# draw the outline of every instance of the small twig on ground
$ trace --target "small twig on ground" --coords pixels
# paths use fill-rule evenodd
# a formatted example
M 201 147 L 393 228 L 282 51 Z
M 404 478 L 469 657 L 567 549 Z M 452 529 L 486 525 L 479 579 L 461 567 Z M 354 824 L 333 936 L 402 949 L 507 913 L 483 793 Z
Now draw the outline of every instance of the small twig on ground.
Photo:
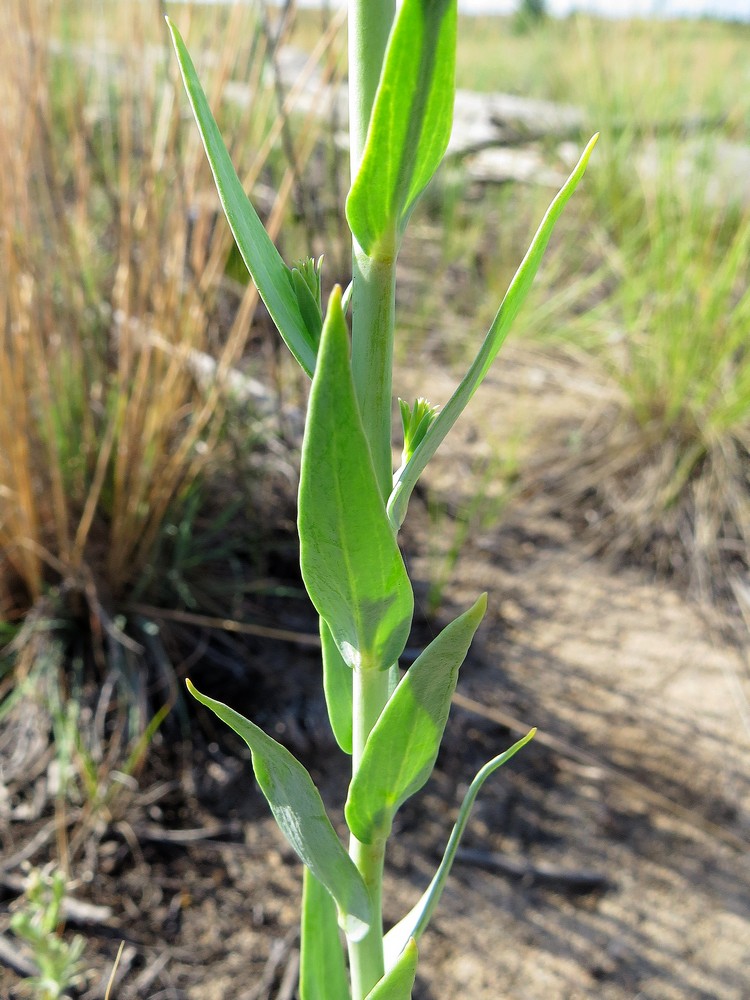
M 181 844 L 197 844 L 214 843 L 216 837 L 229 836 L 237 836 L 240 832 L 235 822 L 215 824 L 205 827 L 190 829 L 179 829 L 171 830 L 154 824 L 140 825 L 133 828 L 136 838 L 140 841 L 146 841 L 154 843 Z M 227 846 L 227 842 L 219 842 L 218 846 Z
M 300 953 L 298 949 L 294 949 L 291 954 L 285 971 L 280 984 L 277 1000 L 293 1000 L 297 986 L 300 964 Z
M 161 973 L 166 966 L 172 956 L 170 949 L 165 949 L 151 962 L 137 978 L 133 985 L 134 995 L 139 996 L 144 996 L 149 988 Z
M 157 620 L 167 620 L 235 633 L 253 635 L 292 642 L 301 645 L 320 647 L 320 638 L 316 635 L 237 621 L 232 619 L 208 616 L 179 610 L 167 610 L 140 603 L 127 604 L 127 609 Z
M 265 1000 L 273 984 L 279 968 L 287 957 L 299 935 L 299 930 L 296 926 L 287 932 L 283 939 L 278 939 L 273 942 L 267 962 L 261 977 L 254 987 L 239 996 L 236 1000 Z
M 112 970 L 107 985 L 104 1000 L 110 1000 L 110 996 L 111 990 L 116 978 L 117 972 L 124 948 L 124 941 L 121 941 L 118 950 Z
M 77 925 L 104 926 L 109 927 L 113 926 L 113 912 L 110 907 L 91 903 L 66 895 L 62 903 L 62 914 L 67 922 L 71 922 Z M 0 886 L 21 895 L 27 890 L 28 880 L 20 876 L 16 876 L 0 871 Z
M 569 889 L 578 892 L 586 892 L 610 889 L 614 883 L 604 874 L 590 870 L 560 868 L 546 863 L 532 863 L 522 859 L 512 858 L 499 853 L 469 848 L 459 848 L 456 857 L 458 861 L 486 868 L 514 878 L 519 878 L 526 882 L 542 882 Z
M 54 818 L 43 827 L 18 851 L 0 863 L 0 872 L 10 872 L 32 857 L 35 853 L 48 843 L 55 836 L 57 822 Z

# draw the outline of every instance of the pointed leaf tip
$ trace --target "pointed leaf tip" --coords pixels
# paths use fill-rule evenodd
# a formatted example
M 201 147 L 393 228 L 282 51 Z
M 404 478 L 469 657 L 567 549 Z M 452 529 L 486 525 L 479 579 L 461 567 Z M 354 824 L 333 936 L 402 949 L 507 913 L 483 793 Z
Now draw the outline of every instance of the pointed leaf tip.
M 448 717 L 459 671 L 486 609 L 487 597 L 485 593 L 467 611 L 445 627 L 420 655 L 404 676 L 382 712 L 367 740 L 359 767 L 351 782 L 345 809 L 348 827 L 361 842 L 370 843 L 375 836 L 387 834 L 396 811 L 405 800 L 422 788 L 432 773 Z
M 365 1000 L 411 1000 L 412 992 L 415 980 L 418 961 L 418 948 L 414 938 L 410 938 L 392 966 L 383 977 L 367 995 Z
M 410 497 L 416 483 L 432 457 L 481 384 L 506 338 L 519 311 L 528 294 L 557 221 L 584 174 L 598 137 L 598 132 L 590 140 L 566 182 L 551 203 L 509 287 L 497 313 L 471 366 L 447 403 L 437 415 L 407 461 L 398 471 L 388 503 L 389 518 L 395 529 L 400 528 L 405 516 Z
M 222 206 L 243 260 L 274 323 L 295 358 L 306 373 L 311 376 L 315 368 L 316 343 L 301 313 L 294 289 L 288 278 L 288 269 L 254 209 L 238 177 L 207 100 L 188 50 L 176 25 L 167 16 L 166 21 L 170 33 L 187 94 L 208 159 Z
M 418 902 L 407 915 L 388 932 L 384 940 L 386 968 L 391 968 L 411 937 L 418 940 L 427 927 L 440 899 L 452 866 L 461 839 L 469 819 L 474 802 L 485 781 L 503 764 L 509 760 L 532 739 L 537 730 L 534 728 L 511 747 L 485 764 L 476 775 L 465 795 L 455 824 L 436 874 Z
M 386 670 L 399 658 L 408 637 L 413 609 L 411 586 L 395 536 L 390 525 L 375 474 L 368 442 L 364 431 L 352 379 L 348 331 L 342 307 L 342 289 L 337 285 L 331 293 L 322 333 L 315 376 L 312 385 L 302 452 L 298 511 L 301 571 L 312 602 L 326 625 L 344 661 L 350 668 L 362 665 Z
M 361 162 L 347 199 L 346 212 L 352 233 L 364 251 L 370 256 L 392 259 L 416 201 L 436 171 L 448 145 L 452 124 L 455 83 L 457 0 L 403 0 L 392 30 L 378 87 Z
M 269 804 L 279 827 L 299 857 L 336 901 L 341 926 L 352 940 L 360 940 L 367 932 L 371 915 L 369 895 L 361 876 L 343 846 L 331 824 L 319 793 L 306 769 L 289 751 L 254 724 L 226 705 L 203 694 L 188 680 L 186 684 L 192 695 L 237 733 L 251 750 L 253 767 L 258 784 Z

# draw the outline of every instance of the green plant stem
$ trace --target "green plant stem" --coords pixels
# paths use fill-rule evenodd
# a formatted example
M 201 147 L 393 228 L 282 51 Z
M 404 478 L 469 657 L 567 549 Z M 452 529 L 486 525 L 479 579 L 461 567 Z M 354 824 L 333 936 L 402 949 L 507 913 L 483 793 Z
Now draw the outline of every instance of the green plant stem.
M 355 244 L 353 260 L 352 371 L 356 395 L 381 494 L 386 501 L 393 487 L 391 432 L 393 337 L 395 321 L 395 261 L 383 261 L 369 257 Z
M 364 844 L 351 835 L 349 853 L 362 876 L 369 893 L 372 910 L 372 923 L 369 933 L 359 942 L 349 942 L 349 948 L 352 1000 L 363 1000 L 384 973 L 382 914 L 382 879 L 386 837 L 376 839 L 370 844 Z M 353 774 L 358 769 L 367 739 L 387 700 L 389 692 L 389 671 L 365 667 L 354 671 L 353 706 L 353 745 L 352 764 Z
M 395 308 L 395 261 L 372 261 L 354 241 L 353 251 L 352 364 L 355 389 L 381 492 L 386 500 L 392 490 L 391 424 L 391 378 Z M 348 20 L 349 53 L 350 163 L 352 181 L 358 173 L 391 28 L 396 12 L 396 0 L 350 0 Z
M 391 425 L 393 340 L 395 323 L 395 259 L 371 259 L 354 241 L 353 250 L 352 359 L 353 379 L 363 425 L 369 445 L 379 487 L 385 503 L 392 489 Z M 349 12 L 349 68 L 351 177 L 356 177 L 365 143 L 372 109 L 396 8 L 395 0 L 351 0 Z M 349 942 L 352 1000 L 363 1000 L 384 974 L 382 915 L 382 879 L 385 845 L 385 838 L 365 844 L 351 836 L 350 854 L 367 887 L 372 907 L 372 923 L 369 932 L 360 942 Z M 353 687 L 353 741 L 352 770 L 356 773 L 369 735 L 390 695 L 390 672 L 369 664 L 354 670 Z
M 362 843 L 352 836 L 350 843 L 350 854 L 364 880 L 369 892 L 373 917 L 372 925 L 366 936 L 358 942 L 349 942 L 349 955 L 352 996 L 353 1000 L 363 1000 L 384 974 L 384 960 L 382 918 L 382 881 L 385 846 L 385 840 L 377 840 L 368 845 Z

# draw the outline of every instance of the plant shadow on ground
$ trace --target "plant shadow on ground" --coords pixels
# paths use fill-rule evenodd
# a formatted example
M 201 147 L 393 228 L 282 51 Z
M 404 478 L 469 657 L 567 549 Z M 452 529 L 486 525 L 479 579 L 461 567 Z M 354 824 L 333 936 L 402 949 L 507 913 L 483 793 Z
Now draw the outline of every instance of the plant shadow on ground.
M 747 833 L 747 743 L 731 726 L 722 679 L 735 662 L 732 648 L 711 646 L 697 612 L 676 593 L 633 569 L 614 574 L 587 556 L 559 523 L 524 510 L 523 523 L 511 511 L 500 528 L 489 528 L 464 552 L 444 597 L 455 612 L 483 588 L 494 594 L 494 607 L 467 662 L 436 773 L 424 792 L 400 811 L 390 859 L 387 919 L 396 919 L 416 898 L 436 865 L 464 787 L 482 761 L 514 740 L 512 721 L 539 725 L 542 737 L 484 790 L 434 927 L 424 940 L 425 970 L 414 993 L 418 1000 L 434 1000 L 466 990 L 476 998 L 564 996 L 738 998 L 744 994 L 749 898 L 738 846 Z M 276 831 L 252 779 L 247 753 L 202 715 L 194 722 L 191 754 L 154 753 L 141 787 L 79 865 L 74 897 L 109 907 L 107 918 L 85 930 L 89 966 L 105 981 L 119 939 L 126 941 L 118 991 L 120 997 L 278 998 L 286 995 L 295 967 L 299 863 Z M 254 638 L 247 646 L 247 669 L 195 668 L 193 677 L 269 729 L 305 761 L 335 816 L 345 796 L 348 769 L 327 728 L 316 650 Z M 412 513 L 411 558 L 420 577 L 428 518 L 416 501 Z M 295 630 L 314 633 L 315 618 L 301 604 L 296 617 L 270 605 L 268 613 Z M 409 645 L 420 648 L 438 626 L 421 618 Z M 12 977 L 1 974 L 3 995 L 17 996 Z M 25 842 L 48 821 L 41 819 L 16 838 Z M 93 981 L 79 996 L 102 996 Z

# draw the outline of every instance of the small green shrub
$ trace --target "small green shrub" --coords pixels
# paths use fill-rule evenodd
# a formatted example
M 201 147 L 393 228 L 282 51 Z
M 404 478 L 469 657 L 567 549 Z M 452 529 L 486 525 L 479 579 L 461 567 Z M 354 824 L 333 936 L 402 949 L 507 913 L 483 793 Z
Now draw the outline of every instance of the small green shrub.
M 750 549 L 750 500 L 748 470 L 750 466 L 750 353 L 747 336 L 750 320 L 750 211 L 715 184 L 710 142 L 701 161 L 694 147 L 670 139 L 661 144 L 659 160 L 639 174 L 621 174 L 622 197 L 603 218 L 611 226 L 599 234 L 607 253 L 597 276 L 600 284 L 597 304 L 563 328 L 563 339 L 584 344 L 604 370 L 613 390 L 610 405 L 603 407 L 569 459 L 565 475 L 569 496 L 587 496 L 598 512 L 592 529 L 604 550 L 643 560 L 690 583 L 700 595 L 712 599 L 729 595 L 731 572 L 747 568 Z

